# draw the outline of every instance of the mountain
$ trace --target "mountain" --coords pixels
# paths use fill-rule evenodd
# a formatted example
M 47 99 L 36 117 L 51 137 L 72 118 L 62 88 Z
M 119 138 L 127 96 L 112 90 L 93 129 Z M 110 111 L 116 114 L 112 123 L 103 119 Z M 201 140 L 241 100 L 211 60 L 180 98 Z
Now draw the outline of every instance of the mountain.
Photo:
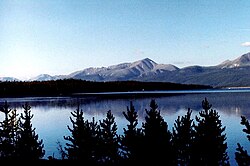
M 227 60 L 224 62 L 218 65 L 218 67 L 225 68 L 232 68 L 239 67 L 250 66 L 250 52 L 248 53 L 247 53 L 241 56 L 234 60 L 233 61 Z
M 215 87 L 249 87 L 250 85 L 250 53 L 246 53 L 231 61 L 229 60 L 222 62 L 222 63 L 215 66 L 210 66 L 206 67 L 202 66 L 190 66 L 182 68 L 178 70 L 176 70 L 170 73 L 166 73 L 166 72 L 159 74 L 156 76 L 151 76 L 145 77 L 141 80 L 144 81 L 163 81 L 176 83 L 191 84 L 196 84 L 207 85 Z
M 159 64 L 148 58 L 147 58 L 130 63 L 123 63 L 106 67 L 91 67 L 78 71 L 73 72 L 68 75 L 62 75 L 52 76 L 47 74 L 43 74 L 29 80 L 44 81 L 62 79 L 79 79 L 93 81 L 124 81 L 128 80 L 145 81 L 170 82 L 174 83 L 189 84 L 196 84 L 207 85 L 215 87 L 241 87 L 250 86 L 250 52 L 245 54 L 244 54 L 233 60 L 227 60 L 217 65 L 204 67 L 205 66 L 191 66 L 180 68 L 170 64 Z
M 94 68 L 89 68 L 69 74 L 66 78 L 81 79 L 85 80 L 104 81 L 120 81 L 131 80 L 135 79 L 140 78 L 146 75 L 152 75 L 168 71 L 173 71 L 179 69 L 176 66 L 168 64 L 158 64 L 152 60 L 148 58 L 143 59 L 132 63 L 122 63 L 117 65 L 113 65 L 108 67 Z
M 250 86 L 250 67 L 245 66 L 247 67 L 224 68 L 224 69 L 213 67 L 190 67 L 169 73 L 163 73 L 156 76 L 153 76 L 145 77 L 141 80 L 143 81 L 161 81 L 177 83 L 188 84 L 192 84 L 209 85 L 215 87 L 246 87 Z
M 53 80 L 56 78 L 52 76 L 47 74 L 41 74 L 37 76 L 30 79 L 28 80 L 31 81 L 46 81 Z
M 21 81 L 19 79 L 12 77 L 0 77 L 0 81 Z

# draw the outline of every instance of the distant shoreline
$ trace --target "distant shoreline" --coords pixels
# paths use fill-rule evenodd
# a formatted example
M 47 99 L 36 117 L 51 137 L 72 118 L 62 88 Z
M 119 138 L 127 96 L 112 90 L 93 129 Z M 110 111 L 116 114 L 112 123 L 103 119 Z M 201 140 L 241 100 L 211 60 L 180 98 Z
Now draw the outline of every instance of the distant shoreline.
M 250 92 L 250 87 L 246 88 L 226 88 L 208 89 L 202 89 L 184 90 L 163 90 L 145 91 L 138 91 L 120 92 L 104 92 L 86 93 L 74 93 L 73 92 L 72 97 L 115 97 L 120 96 L 118 97 L 124 96 L 122 97 L 131 96 L 140 96 L 140 97 L 144 96 L 148 97 L 149 96 L 168 96 L 186 94 L 191 94 L 210 93 L 225 93 L 232 92 L 230 93 L 239 92 Z
M 250 89 L 250 86 L 246 86 L 244 87 L 223 87 L 220 89 Z
M 150 82 L 128 81 L 99 82 L 87 81 L 82 80 L 67 79 L 65 80 L 47 81 L 21 82 L 0 82 L 0 98 L 9 97 L 26 97 L 59 96 L 70 96 L 78 94 L 88 94 L 88 95 L 96 93 L 105 95 L 106 92 L 113 92 L 111 93 L 121 92 L 125 93 L 130 92 L 139 93 L 137 92 L 144 93 L 154 91 L 179 90 L 184 90 L 211 89 L 214 87 L 204 85 L 182 84 L 173 83 L 167 82 Z

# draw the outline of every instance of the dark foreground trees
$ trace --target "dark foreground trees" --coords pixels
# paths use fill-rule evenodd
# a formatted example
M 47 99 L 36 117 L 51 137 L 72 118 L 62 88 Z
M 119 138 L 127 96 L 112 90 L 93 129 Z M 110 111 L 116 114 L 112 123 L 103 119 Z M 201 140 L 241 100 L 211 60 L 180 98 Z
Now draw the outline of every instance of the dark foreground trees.
M 69 160 L 82 160 L 86 163 L 91 164 L 98 164 L 117 165 L 120 160 L 119 148 L 120 138 L 117 132 L 117 127 L 115 119 L 110 109 L 106 115 L 106 119 L 104 119 L 98 123 L 94 119 L 90 122 L 84 119 L 83 115 L 83 111 L 78 107 L 75 111 L 71 113 L 72 117 L 69 118 L 72 124 L 72 129 L 69 125 L 67 129 L 71 132 L 71 136 L 64 136 L 64 138 L 67 142 L 65 148 L 67 156 Z
M 64 137 L 66 144 L 60 148 L 63 155 L 62 159 L 57 159 L 50 157 L 48 161 L 67 161 L 71 162 L 80 160 L 87 165 L 105 165 L 112 166 L 136 164 L 145 165 L 195 166 L 197 165 L 216 166 L 229 165 L 229 159 L 227 153 L 227 147 L 225 129 L 216 110 L 212 109 L 212 106 L 206 98 L 202 102 L 202 110 L 192 119 L 192 110 L 189 108 L 184 116 L 178 116 L 171 131 L 169 130 L 167 122 L 163 118 L 155 100 L 152 99 L 149 105 L 149 109 L 144 110 L 146 115 L 141 125 L 138 124 L 138 114 L 132 102 L 123 113 L 128 125 L 124 127 L 121 136 L 117 132 L 118 128 L 111 110 L 108 110 L 105 118 L 96 122 L 93 116 L 92 120 L 88 120 L 84 118 L 84 114 L 79 105 L 75 111 L 71 112 L 70 120 L 72 124 L 67 127 L 71 134 Z M 43 141 L 39 139 L 32 125 L 31 121 L 33 117 L 31 113 L 31 107 L 26 103 L 23 107 L 24 112 L 19 115 L 16 109 L 12 110 L 6 101 L 0 109 L 4 116 L 2 122 L 0 122 L 0 159 L 12 159 L 35 160 L 44 159 Z M 234 155 L 238 165 L 249 165 L 249 156 L 246 150 L 239 144 Z M 247 137 L 250 141 L 250 126 L 248 120 L 242 116 L 241 124 L 247 127 L 243 130 L 247 135 Z
M 44 149 L 43 140 L 39 140 L 38 136 L 39 135 L 35 133 L 35 128 L 32 127 L 32 125 L 31 121 L 33 117 L 33 114 L 31 114 L 31 107 L 27 104 L 29 103 L 25 103 L 23 106 L 24 112 L 22 113 L 21 114 L 19 121 L 19 130 L 17 130 L 16 143 L 15 147 L 16 151 L 16 155 L 17 159 L 26 160 L 35 160 L 39 159 L 43 157 L 45 153 Z
M 128 121 L 127 128 L 123 128 L 124 132 L 124 133 L 121 137 L 121 145 L 122 151 L 121 153 L 124 160 L 126 160 L 127 163 L 131 163 L 131 164 L 136 162 L 139 163 L 141 162 L 142 163 L 144 159 L 143 153 L 144 147 L 143 141 L 144 135 L 143 130 L 140 128 L 138 128 L 138 115 L 132 102 L 130 102 L 130 106 L 127 106 L 127 112 L 123 111 L 123 114 L 126 120 Z
M 69 128 L 72 135 L 64 138 L 71 143 L 66 143 L 65 149 L 67 150 L 68 158 L 77 160 L 96 161 L 91 163 L 102 165 L 114 165 L 131 164 L 135 163 L 143 165 L 153 165 L 157 166 L 164 165 L 178 165 L 182 166 L 193 165 L 193 166 L 200 165 L 208 165 L 214 166 L 229 165 L 227 151 L 227 147 L 225 129 L 222 125 L 220 118 L 216 110 L 211 109 L 212 106 L 206 98 L 202 102 L 202 106 L 203 110 L 195 117 L 196 123 L 191 117 L 192 111 L 188 108 L 186 115 L 177 118 L 174 124 L 173 131 L 171 134 L 167 123 L 161 115 L 156 101 L 152 99 L 149 106 L 149 109 L 145 109 L 146 116 L 140 128 L 138 125 L 138 116 L 136 111 L 132 102 L 130 102 L 130 106 L 127 106 L 127 112 L 124 111 L 123 114 L 128 123 L 126 128 L 122 128 L 124 132 L 121 136 L 117 134 L 117 126 L 115 122 L 115 118 L 112 113 L 111 110 L 107 111 L 106 119 L 100 120 L 98 124 L 93 120 L 93 122 L 84 121 L 82 111 L 79 111 L 79 107 L 72 115 L 75 119 L 74 121 L 71 117 L 73 128 Z M 90 132 L 84 132 L 90 124 L 94 125 L 94 130 L 87 130 Z M 82 153 L 88 149 L 90 144 L 93 150 L 86 152 L 90 154 Z M 77 155 L 72 155 L 72 151 L 78 151 Z M 92 139 L 88 139 L 90 134 Z M 91 141 L 95 140 L 94 145 Z M 82 130 L 79 131 L 81 125 Z
M 239 166 L 249 166 L 250 164 L 250 157 L 247 151 L 248 150 L 245 150 L 238 142 L 237 145 L 238 147 L 236 149 L 235 156 L 236 162 L 237 162 Z M 242 130 L 247 134 L 247 138 L 250 142 L 250 125 L 248 120 L 243 116 L 241 116 L 241 125 L 243 125 L 246 127 Z
M 144 133 L 143 141 L 144 145 L 143 154 L 144 158 L 144 162 L 145 164 L 156 165 L 156 166 L 161 165 L 163 163 L 167 165 L 173 165 L 175 161 L 174 160 L 174 153 L 171 140 L 172 135 L 168 129 L 168 125 L 165 121 L 161 115 L 155 100 L 151 100 L 150 105 L 150 109 L 148 110 L 146 109 L 145 123 L 142 124 L 142 129 Z
M 98 137 L 99 139 L 99 133 L 98 133 L 100 129 L 94 119 L 94 117 L 92 121 L 85 120 L 83 116 L 83 112 L 78 105 L 78 107 L 75 112 L 71 112 L 72 117 L 70 117 L 70 120 L 72 124 L 72 129 L 69 125 L 68 128 L 69 132 L 70 130 L 71 136 L 64 136 L 64 139 L 68 141 L 66 144 L 65 150 L 67 151 L 62 154 L 66 154 L 66 157 L 70 160 L 81 160 L 87 163 L 95 164 L 98 156 L 98 150 L 99 142 Z
M 222 125 L 219 114 L 216 110 L 211 109 L 212 105 L 210 104 L 206 98 L 202 101 L 202 105 L 203 111 L 200 111 L 198 116 L 196 116 L 197 125 L 194 125 L 194 129 L 195 129 L 191 155 L 191 165 L 205 165 L 218 166 L 229 165 L 229 159 L 227 153 L 227 147 L 225 129 Z
M 192 117 L 191 119 L 192 110 L 190 109 L 188 109 L 187 114 L 181 117 L 179 115 L 178 117 L 175 121 L 172 134 L 173 134 L 172 140 L 173 146 L 174 151 L 176 159 L 176 164 L 182 166 L 190 165 L 191 159 L 191 154 L 192 150 L 191 148 L 193 145 L 194 139 L 194 135 L 195 131 L 193 127 L 194 123 Z
M 31 120 L 33 117 L 30 110 L 31 108 L 27 102 L 24 106 L 23 104 L 24 113 L 21 113 L 21 116 L 19 117 L 15 110 L 10 109 L 10 107 L 6 101 L 2 107 L 0 107 L 0 111 L 4 113 L 4 119 L 0 124 L 0 159 L 5 160 L 15 159 L 22 160 L 36 160 L 41 159 L 44 155 L 45 151 L 43 150 L 44 146 L 43 144 L 43 140 L 39 140 L 38 135 L 35 131 L 35 128 L 32 127 L 32 123 Z

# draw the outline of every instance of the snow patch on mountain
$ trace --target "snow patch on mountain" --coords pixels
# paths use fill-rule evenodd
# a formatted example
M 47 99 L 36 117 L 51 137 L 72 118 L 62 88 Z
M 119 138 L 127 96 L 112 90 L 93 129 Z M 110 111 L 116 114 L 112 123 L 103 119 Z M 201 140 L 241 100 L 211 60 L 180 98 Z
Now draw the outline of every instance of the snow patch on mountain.
M 239 67 L 250 66 L 250 53 L 246 53 L 239 57 L 234 60 L 230 61 L 230 60 L 225 61 L 222 63 L 218 65 L 221 68 L 232 68 Z
M 69 78 L 81 79 L 99 81 L 104 80 L 109 81 L 130 80 L 135 78 L 140 77 L 143 75 L 148 75 L 163 72 L 167 70 L 167 71 L 171 71 L 179 69 L 177 67 L 169 64 L 158 64 L 152 60 L 148 58 L 144 58 L 146 59 L 139 60 L 131 63 L 123 63 L 106 67 L 94 68 L 89 68 L 69 74 L 68 77 Z
M 30 79 L 28 80 L 31 81 L 46 81 L 53 80 L 56 78 L 52 76 L 47 74 L 41 74 L 37 76 Z
M 11 81 L 9 82 L 16 81 L 21 81 L 19 79 L 12 77 L 0 77 L 0 81 L 4 82 L 7 81 Z

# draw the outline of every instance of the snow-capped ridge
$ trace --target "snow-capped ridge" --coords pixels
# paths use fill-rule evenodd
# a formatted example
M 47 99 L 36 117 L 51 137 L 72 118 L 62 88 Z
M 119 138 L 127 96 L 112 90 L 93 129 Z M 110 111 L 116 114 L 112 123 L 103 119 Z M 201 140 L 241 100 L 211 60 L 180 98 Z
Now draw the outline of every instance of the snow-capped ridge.
M 55 78 L 55 77 L 48 74 L 41 74 L 37 76 L 30 79 L 28 80 L 31 81 L 45 81 L 54 80 Z
M 4 82 L 7 81 L 13 82 L 14 81 L 21 81 L 19 79 L 12 77 L 0 77 L 0 81 Z
M 244 54 L 237 58 L 233 60 L 227 60 L 218 65 L 221 68 L 233 68 L 237 67 L 250 66 L 250 52 L 245 54 Z
M 72 73 L 67 76 L 67 78 L 71 78 L 88 80 L 101 81 L 105 80 L 109 81 L 124 80 L 130 80 L 135 78 L 146 74 L 147 75 L 158 73 L 166 71 L 173 71 L 179 68 L 176 67 L 176 66 L 168 64 L 158 64 L 149 58 L 146 58 L 130 63 L 129 62 L 117 64 L 118 65 L 113 65 L 106 67 L 102 67 L 94 68 L 92 67 L 88 68 L 78 71 Z
M 158 73 L 162 73 L 166 71 L 171 71 L 178 70 L 179 68 L 173 65 L 169 64 L 159 64 L 155 62 L 149 58 L 145 58 L 137 61 L 122 63 L 105 67 L 93 67 L 85 68 L 85 69 L 73 72 L 67 75 L 64 75 L 52 76 L 48 74 L 41 74 L 33 78 L 29 79 L 29 81 L 45 81 L 63 79 L 71 79 L 69 78 L 78 79 L 96 81 L 111 81 L 128 80 L 132 80 L 142 76 L 145 75 L 149 76 L 150 75 L 154 75 Z

